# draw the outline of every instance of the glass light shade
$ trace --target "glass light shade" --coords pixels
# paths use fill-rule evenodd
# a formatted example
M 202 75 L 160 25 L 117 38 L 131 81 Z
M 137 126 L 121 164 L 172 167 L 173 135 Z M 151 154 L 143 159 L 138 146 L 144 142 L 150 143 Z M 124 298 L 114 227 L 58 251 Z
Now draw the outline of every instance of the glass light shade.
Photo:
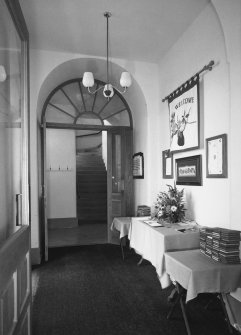
M 109 98 L 113 97 L 114 93 L 114 90 L 112 85 L 110 84 L 106 84 L 104 87 L 103 91 L 103 95 L 107 98 Z
M 85 72 L 83 76 L 82 83 L 84 87 L 93 87 L 94 85 L 94 77 L 92 72 Z
M 7 76 L 5 68 L 3 65 L 0 65 L 0 82 L 4 82 L 6 80 Z
M 120 80 L 120 85 L 123 87 L 130 87 L 132 83 L 132 80 L 130 75 L 129 72 L 122 72 Z

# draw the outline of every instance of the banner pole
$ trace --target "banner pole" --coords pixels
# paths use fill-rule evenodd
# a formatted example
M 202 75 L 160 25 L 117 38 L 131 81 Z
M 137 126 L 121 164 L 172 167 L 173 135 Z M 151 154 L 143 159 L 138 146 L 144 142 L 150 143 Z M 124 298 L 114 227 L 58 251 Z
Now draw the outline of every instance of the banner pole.
M 172 92 L 169 95 L 162 99 L 162 102 L 166 102 L 164 101 L 167 100 L 171 95 L 177 91 L 188 82 L 192 80 L 197 76 L 203 72 L 209 70 L 207 71 L 211 71 L 213 66 L 214 66 L 214 61 L 212 60 L 199 71 L 193 76 L 191 77 L 185 82 Z

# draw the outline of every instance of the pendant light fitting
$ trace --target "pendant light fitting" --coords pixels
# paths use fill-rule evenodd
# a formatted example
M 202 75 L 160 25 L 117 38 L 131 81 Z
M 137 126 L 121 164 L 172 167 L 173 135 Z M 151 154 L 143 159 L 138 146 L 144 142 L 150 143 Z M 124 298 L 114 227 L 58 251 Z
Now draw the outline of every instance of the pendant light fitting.
M 114 89 L 118 91 L 118 92 L 122 94 L 126 92 L 127 88 L 131 86 L 132 82 L 131 76 L 130 76 L 129 72 L 122 72 L 120 79 L 120 84 L 124 89 L 122 92 L 111 84 L 109 80 L 109 18 L 111 17 L 111 13 L 110 12 L 106 12 L 105 11 L 104 16 L 106 18 L 107 28 L 107 35 L 106 37 L 107 41 L 106 45 L 107 67 L 107 79 L 106 77 L 107 84 L 98 88 L 98 89 L 92 92 L 90 88 L 94 86 L 94 77 L 92 72 L 85 72 L 83 76 L 82 82 L 83 86 L 88 88 L 89 93 L 94 94 L 103 87 L 103 95 L 107 98 L 111 98 L 114 94 Z

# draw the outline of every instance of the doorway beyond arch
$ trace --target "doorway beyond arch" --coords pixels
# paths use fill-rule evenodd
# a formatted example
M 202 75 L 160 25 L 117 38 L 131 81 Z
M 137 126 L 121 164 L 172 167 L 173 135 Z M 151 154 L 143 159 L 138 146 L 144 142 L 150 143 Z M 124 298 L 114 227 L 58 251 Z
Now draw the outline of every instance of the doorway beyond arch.
M 81 78 L 76 78 L 66 81 L 59 85 L 51 91 L 46 100 L 43 107 L 41 120 L 42 126 L 42 139 L 43 153 L 42 160 L 43 164 L 42 168 L 43 174 L 42 173 L 43 206 L 45 233 L 45 259 L 48 260 L 48 235 L 49 223 L 51 218 L 51 205 L 56 204 L 57 200 L 62 199 L 62 204 L 56 207 L 66 216 L 66 212 L 62 210 L 68 202 L 66 193 L 72 181 L 72 196 L 76 185 L 76 180 L 80 172 L 76 173 L 76 161 L 73 167 L 73 156 L 69 159 L 73 146 L 76 148 L 77 138 L 88 135 L 94 135 L 100 131 L 107 131 L 105 147 L 102 151 L 102 158 L 105 159 L 107 174 L 107 185 L 108 193 L 106 210 L 108 219 L 108 240 L 111 241 L 110 231 L 110 227 L 114 214 L 118 216 L 132 215 L 130 203 L 133 201 L 132 190 L 132 129 L 133 125 L 131 112 L 129 107 L 122 95 L 116 91 L 113 97 L 109 100 L 105 98 L 100 90 L 93 95 L 88 92 L 82 85 Z M 55 130 L 64 131 L 65 140 L 61 142 L 62 135 Z M 96 88 L 105 83 L 96 81 Z M 58 191 L 53 194 L 50 191 L 55 188 Z M 119 212 L 114 213 L 113 208 L 118 208 Z M 71 142 L 72 137 L 72 147 L 65 146 Z M 70 206 L 76 203 L 78 201 L 71 201 Z M 51 136 L 51 130 L 55 132 L 55 136 Z M 73 186 L 73 180 L 74 174 L 76 179 Z M 104 157 L 104 152 L 107 152 L 107 157 Z M 66 195 L 63 199 L 62 192 Z M 54 214 L 59 217 L 59 212 Z M 73 135 L 75 139 L 73 144 Z M 62 190 L 59 188 L 62 184 Z

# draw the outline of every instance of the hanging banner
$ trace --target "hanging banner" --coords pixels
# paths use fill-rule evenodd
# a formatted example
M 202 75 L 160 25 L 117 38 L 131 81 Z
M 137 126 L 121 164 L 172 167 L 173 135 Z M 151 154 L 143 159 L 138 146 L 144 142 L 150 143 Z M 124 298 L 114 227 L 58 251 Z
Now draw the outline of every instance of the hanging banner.
M 199 148 L 199 76 L 196 77 L 185 84 L 177 91 L 168 98 L 169 108 L 169 115 L 170 137 L 170 152 L 177 152 L 189 150 Z

